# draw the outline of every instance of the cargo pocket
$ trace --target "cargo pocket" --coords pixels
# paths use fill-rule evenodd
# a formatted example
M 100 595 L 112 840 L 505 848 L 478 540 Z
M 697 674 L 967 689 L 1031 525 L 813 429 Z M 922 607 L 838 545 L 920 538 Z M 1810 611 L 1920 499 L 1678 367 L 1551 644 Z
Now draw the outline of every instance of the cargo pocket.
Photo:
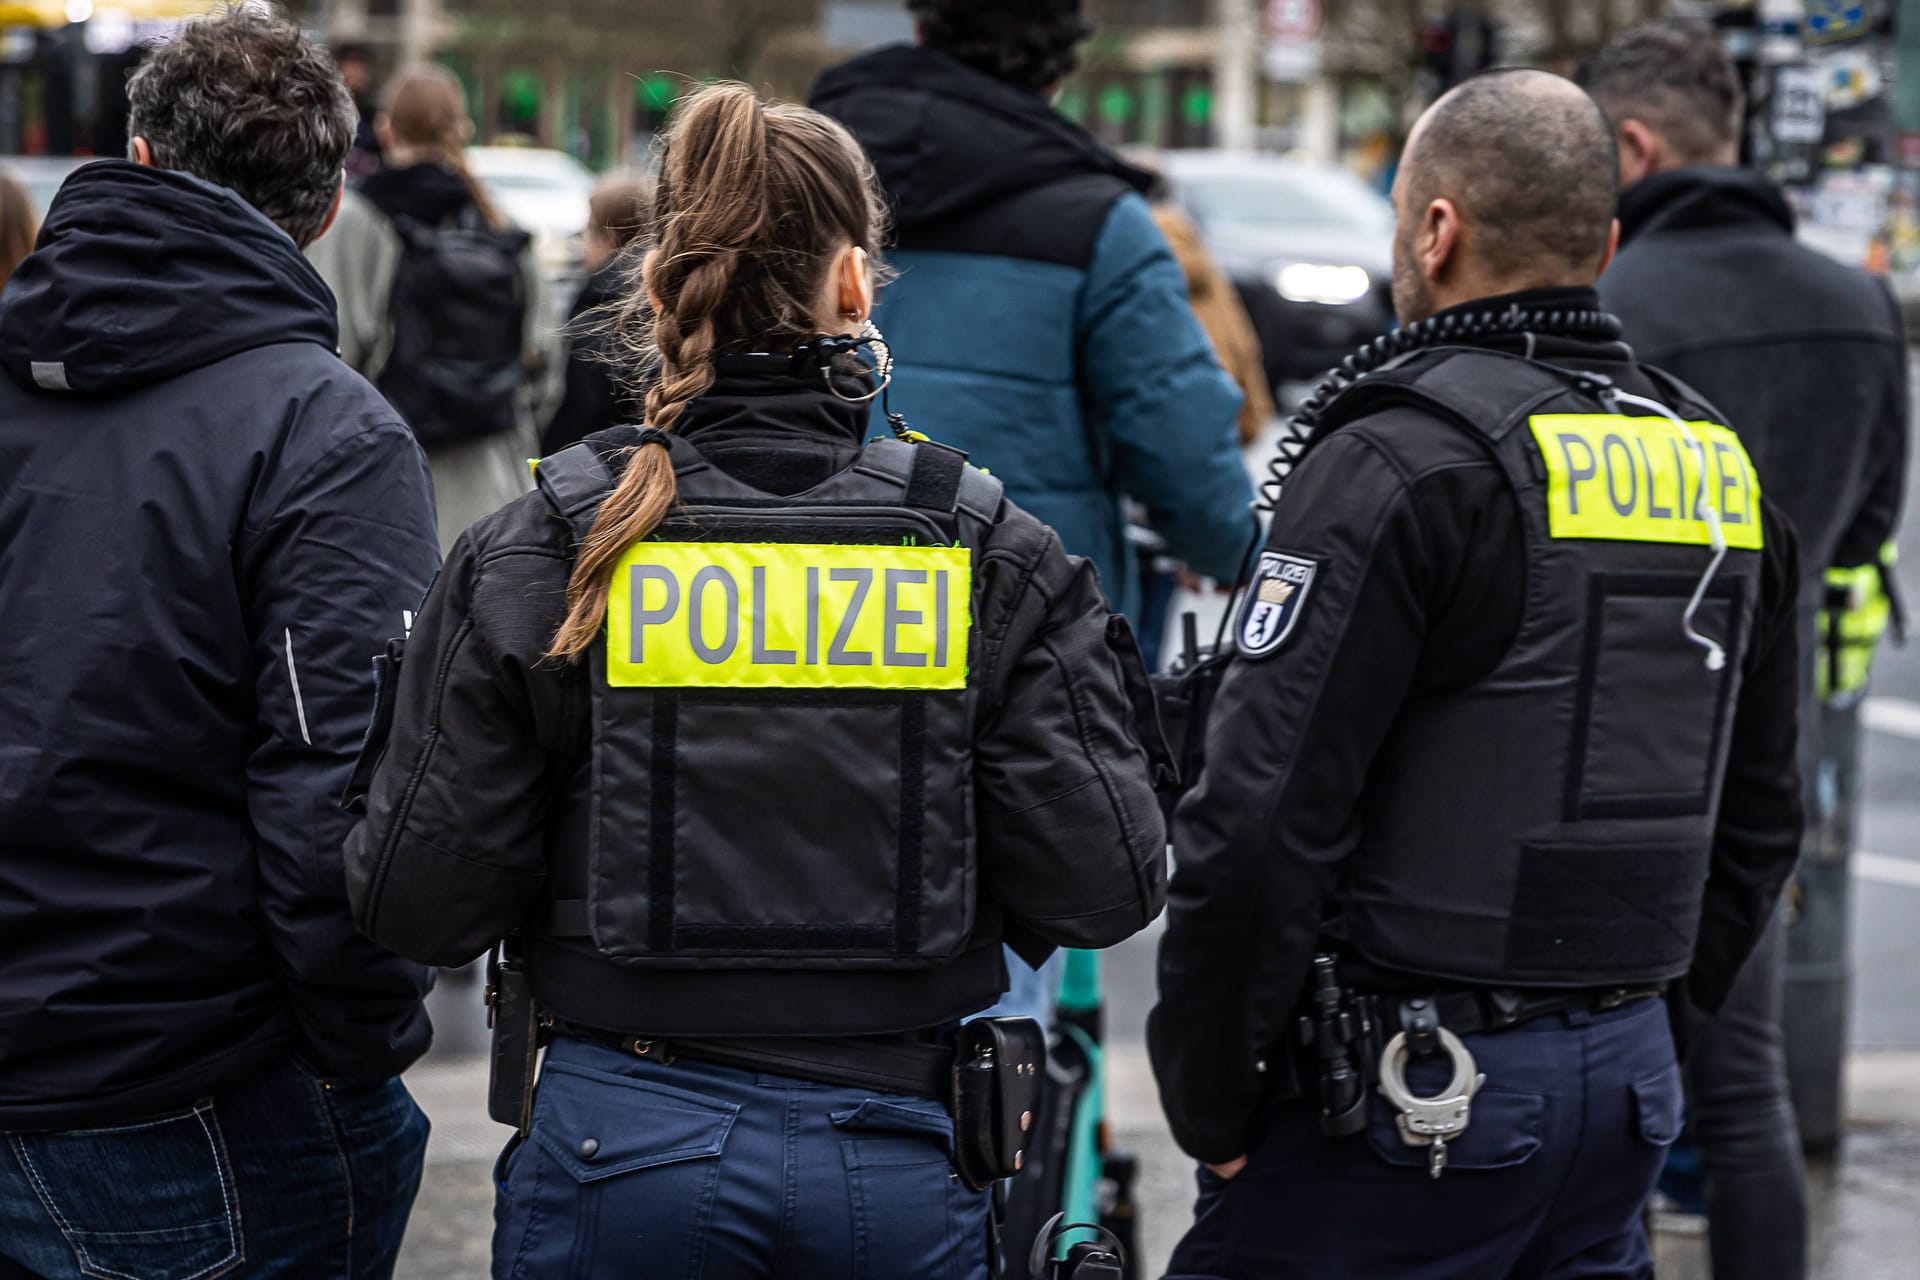
M 1519 1166 L 1530 1160 L 1542 1146 L 1547 1104 L 1542 1094 L 1485 1086 L 1472 1099 L 1470 1123 L 1461 1136 L 1447 1141 L 1446 1171 L 1487 1171 Z M 1373 1097 L 1367 1138 L 1375 1154 L 1386 1164 L 1427 1170 L 1430 1160 L 1429 1147 L 1408 1145 L 1402 1140 L 1396 1120 L 1398 1113 L 1383 1097 Z M 1415 1092 L 1427 1093 L 1445 1082 L 1443 1073 L 1438 1085 L 1414 1077 Z
M 72 1250 L 82 1274 L 104 1280 L 208 1280 L 236 1269 L 244 1257 L 232 1170 L 211 1101 L 185 1111 L 120 1127 L 14 1135 L 9 1140 L 19 1164 Z
M 954 1280 L 973 1275 L 984 1247 L 988 1193 L 968 1190 L 953 1170 L 953 1125 L 943 1106 L 930 1100 L 902 1098 L 895 1100 L 869 1099 L 856 1108 L 832 1113 L 830 1120 L 841 1132 L 854 1229 L 854 1280 L 895 1280 L 907 1276 Z
M 516 1249 L 515 1276 L 586 1275 L 621 1269 L 650 1276 L 698 1275 L 721 1170 L 720 1157 L 739 1111 L 739 1106 L 653 1081 L 549 1061 L 540 1077 L 530 1134 L 531 1148 L 544 1158 L 529 1167 L 524 1144 L 501 1183 L 500 1221 L 511 1224 L 496 1244 Z
M 1676 1065 L 1671 1065 L 1636 1082 L 1631 1086 L 1637 1130 L 1641 1139 L 1649 1145 L 1664 1148 L 1675 1142 L 1681 1132 L 1684 1110 L 1684 1093 L 1680 1068 Z

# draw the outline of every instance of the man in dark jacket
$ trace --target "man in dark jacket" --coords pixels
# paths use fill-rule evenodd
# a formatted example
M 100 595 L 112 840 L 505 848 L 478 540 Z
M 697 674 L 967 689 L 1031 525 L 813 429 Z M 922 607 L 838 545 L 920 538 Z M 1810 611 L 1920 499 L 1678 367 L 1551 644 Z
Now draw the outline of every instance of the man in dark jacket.
M 431 496 L 420 450 L 388 405 L 336 358 L 332 298 L 300 251 L 332 218 L 355 115 L 331 62 L 283 19 L 241 9 L 185 26 L 130 82 L 133 163 L 101 161 L 70 178 L 0 305 L 0 687 L 0 1134 L 0 1275 L 255 1275 L 296 1260 L 304 1277 L 388 1277 L 419 1177 L 427 1124 L 396 1077 L 430 1042 L 422 1001 L 431 975 L 357 935 L 348 909 L 340 849 L 350 821 L 337 804 L 373 704 L 373 657 L 417 605 L 438 563 Z
M 1640 358 L 1675 373 L 1715 403 L 1753 457 L 1763 489 L 1796 526 L 1801 549 L 1802 791 L 1811 798 L 1821 719 L 1815 695 L 1814 626 L 1827 570 L 1872 564 L 1894 531 L 1901 502 L 1907 438 L 1906 353 L 1898 311 L 1884 284 L 1795 242 L 1793 214 L 1778 189 L 1758 174 L 1737 167 L 1743 106 L 1740 82 L 1709 27 L 1676 21 L 1625 32 L 1595 58 L 1582 78 L 1615 124 L 1620 156 L 1622 249 L 1599 287 Z M 1790 1280 L 1805 1274 L 1805 1196 L 1780 1023 L 1785 930 L 1777 924 L 1760 947 L 1718 1020 L 1701 1037 L 1690 1065 L 1691 1121 L 1706 1168 L 1715 1273 L 1744 1280 Z
M 1004 482 L 1010 499 L 1055 529 L 1067 551 L 1090 558 L 1116 611 L 1138 618 L 1141 586 L 1125 508 L 1128 498 L 1141 504 L 1171 554 L 1206 576 L 1232 581 L 1253 532 L 1250 483 L 1237 447 L 1238 394 L 1191 311 L 1183 273 L 1142 196 L 1154 177 L 1125 163 L 1049 106 L 1047 98 L 1076 64 L 1078 46 L 1091 32 L 1079 0 L 910 0 L 921 42 L 868 53 L 823 74 L 810 105 L 841 120 L 863 144 L 893 207 L 897 279 L 883 294 L 874 316 L 896 359 L 892 401 L 920 431 L 962 450 Z M 1001 1013 L 1048 1017 L 1055 977 L 1011 961 L 1012 987 Z

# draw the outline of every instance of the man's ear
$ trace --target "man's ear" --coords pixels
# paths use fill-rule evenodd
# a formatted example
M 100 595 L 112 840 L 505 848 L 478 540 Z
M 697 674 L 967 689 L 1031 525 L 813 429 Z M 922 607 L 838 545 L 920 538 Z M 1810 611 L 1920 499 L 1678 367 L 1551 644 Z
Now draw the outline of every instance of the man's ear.
M 1621 223 L 1616 217 L 1611 222 L 1606 246 L 1595 274 L 1597 278 L 1605 272 L 1616 254 L 1621 235 Z
M 136 164 L 145 167 L 155 167 L 151 145 L 145 137 L 137 136 L 130 140 L 129 149 L 129 159 Z
M 1663 139 L 1651 128 L 1638 119 L 1627 119 L 1622 121 L 1617 132 L 1620 171 L 1619 178 L 1621 190 L 1632 186 L 1652 175 L 1660 166 L 1664 150 Z
M 1431 201 L 1422 213 L 1414 244 L 1414 256 L 1422 276 L 1430 282 L 1437 282 L 1455 265 L 1463 225 L 1458 209 L 1450 199 L 1440 197 Z

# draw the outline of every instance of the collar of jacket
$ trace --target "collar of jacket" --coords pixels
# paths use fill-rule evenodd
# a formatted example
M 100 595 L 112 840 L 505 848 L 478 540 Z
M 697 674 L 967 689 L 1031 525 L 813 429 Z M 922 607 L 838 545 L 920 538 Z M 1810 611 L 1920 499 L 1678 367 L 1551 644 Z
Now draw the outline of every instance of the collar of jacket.
M 744 434 L 818 438 L 840 444 L 861 444 L 867 435 L 870 404 L 841 398 L 864 395 L 871 382 L 837 373 L 833 377 L 841 395 L 828 386 L 819 363 L 804 354 L 723 354 L 714 358 L 715 381 L 709 390 L 686 406 L 675 430 L 695 443 L 711 445 Z
M 1504 333 L 1455 340 L 1455 345 L 1466 345 L 1548 359 L 1585 359 L 1616 361 L 1632 358 L 1630 349 L 1624 342 L 1546 334 Z M 1589 286 L 1564 286 L 1523 290 L 1462 303 L 1447 309 L 1440 315 L 1462 315 L 1514 310 L 1539 313 L 1604 310 L 1596 288 Z
M 424 162 L 397 168 L 383 168 L 366 177 L 359 185 L 360 194 L 390 219 L 404 217 L 428 227 L 439 226 L 455 220 L 474 202 L 471 192 L 463 179 L 451 170 L 437 163 Z
M 1656 231 L 1724 227 L 1739 225 L 1768 228 L 1791 236 L 1796 217 L 1778 187 L 1754 171 L 1727 166 L 1692 166 L 1657 173 L 1622 192 L 1617 207 L 1624 244 Z
M 845 123 L 862 143 L 890 200 L 896 226 L 921 225 L 986 205 L 1011 194 L 1077 175 L 1106 174 L 1144 193 L 1154 185 L 1154 176 L 1119 157 L 1058 111 L 1040 94 L 996 78 L 936 50 L 905 43 L 874 50 L 824 72 L 814 86 L 808 104 Z
M 338 340 L 335 298 L 289 235 L 235 192 L 184 173 L 101 159 L 83 166 L 67 180 L 52 203 L 35 251 L 18 266 L 0 301 L 0 365 L 21 385 L 87 393 L 114 392 L 155 383 L 249 350 L 277 343 L 308 342 L 333 350 Z

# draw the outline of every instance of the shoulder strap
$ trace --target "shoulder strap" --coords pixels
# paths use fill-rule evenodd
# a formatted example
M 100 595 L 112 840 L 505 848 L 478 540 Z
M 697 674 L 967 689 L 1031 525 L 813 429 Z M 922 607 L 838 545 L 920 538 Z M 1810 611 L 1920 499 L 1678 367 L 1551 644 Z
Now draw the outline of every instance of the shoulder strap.
M 1609 383 L 1605 377 L 1501 352 L 1469 347 L 1443 347 L 1424 349 L 1364 377 L 1330 403 L 1322 416 L 1322 434 L 1393 402 L 1420 402 L 1478 431 L 1497 443 L 1543 404 L 1565 393 L 1596 392 Z
M 570 525 L 576 544 L 584 542 L 597 515 L 599 507 L 614 485 L 612 474 L 599 454 L 589 443 L 581 442 L 539 461 L 535 467 L 536 487 L 558 515 Z

